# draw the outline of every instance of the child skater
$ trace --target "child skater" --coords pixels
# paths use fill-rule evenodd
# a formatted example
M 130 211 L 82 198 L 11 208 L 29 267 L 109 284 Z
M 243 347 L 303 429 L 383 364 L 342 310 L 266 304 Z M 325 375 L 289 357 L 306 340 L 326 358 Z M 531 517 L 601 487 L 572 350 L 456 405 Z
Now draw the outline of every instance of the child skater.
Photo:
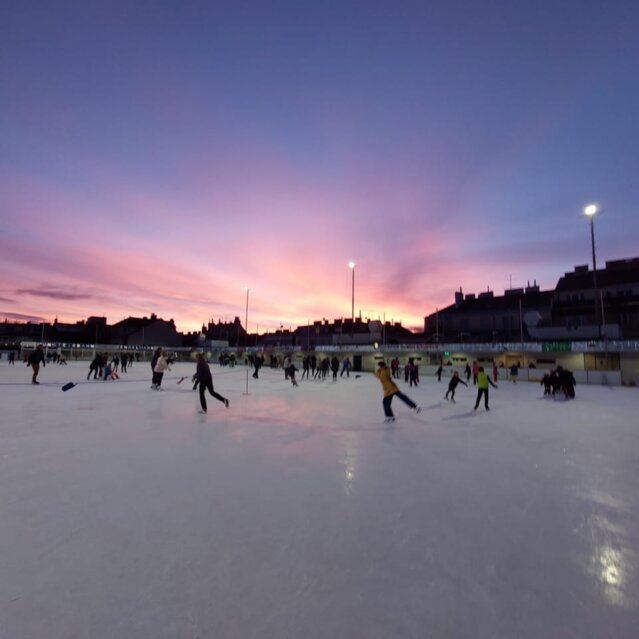
M 201 407 L 199 412 L 205 414 L 207 413 L 207 404 L 205 396 L 205 392 L 207 389 L 213 397 L 225 404 L 227 409 L 229 406 L 229 400 L 214 391 L 212 376 L 209 365 L 204 355 L 201 353 L 197 355 L 197 373 L 199 384 L 199 395 Z
M 462 384 L 467 387 L 468 386 L 459 376 L 459 372 L 455 371 L 449 383 L 447 391 L 445 395 L 445 399 L 449 400 L 448 396 L 450 392 L 451 396 L 450 401 L 455 402 L 455 390 L 458 384 Z
M 483 366 L 478 366 L 477 379 L 478 392 L 474 410 L 478 408 L 482 395 L 484 395 L 485 404 L 485 408 L 488 412 L 490 410 L 488 405 L 489 397 L 489 384 L 495 388 L 498 388 L 484 371 Z
M 394 396 L 396 396 L 413 409 L 417 413 L 421 413 L 421 407 L 415 404 L 411 399 L 401 392 L 391 378 L 391 372 L 383 360 L 378 363 L 378 369 L 375 373 L 382 385 L 383 389 L 383 406 L 385 414 L 385 422 L 392 422 L 396 420 L 391 408 L 391 403 Z
M 295 374 L 298 369 L 295 366 L 292 361 L 291 359 L 290 363 L 287 369 L 287 374 L 290 379 L 293 386 L 298 386 L 298 382 L 297 382 Z

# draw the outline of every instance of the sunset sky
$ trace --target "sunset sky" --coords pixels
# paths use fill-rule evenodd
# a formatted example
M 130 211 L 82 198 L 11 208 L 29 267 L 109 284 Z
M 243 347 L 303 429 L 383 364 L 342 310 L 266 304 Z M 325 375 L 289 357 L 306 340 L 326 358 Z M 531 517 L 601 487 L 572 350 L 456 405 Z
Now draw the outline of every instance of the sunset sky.
M 301 325 L 317 319 L 351 317 L 351 274 L 347 261 L 355 260 L 355 312 L 421 329 L 424 316 L 453 302 L 454 292 L 502 291 L 535 280 L 546 290 L 577 264 L 591 263 L 590 230 L 582 207 L 596 201 L 605 211 L 595 219 L 598 262 L 639 256 L 639 3 L 635 1 L 545 0 L 445 1 L 178 1 L 82 2 L 5 0 L 0 11 L 0 320 L 73 321 L 104 314 L 112 324 L 130 315 L 174 318 L 179 330 L 193 330 L 209 319 L 245 318 L 245 286 L 249 285 L 249 331 Z

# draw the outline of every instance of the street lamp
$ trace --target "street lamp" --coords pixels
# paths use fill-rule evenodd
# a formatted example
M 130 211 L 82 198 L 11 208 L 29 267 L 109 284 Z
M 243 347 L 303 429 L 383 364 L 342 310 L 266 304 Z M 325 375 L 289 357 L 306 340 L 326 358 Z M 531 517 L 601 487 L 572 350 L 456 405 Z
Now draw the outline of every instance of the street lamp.
M 601 340 L 601 324 L 600 320 L 597 278 L 597 272 L 595 246 L 594 225 L 594 216 L 601 211 L 596 204 L 590 204 L 585 207 L 583 212 L 590 219 L 591 241 L 592 249 L 593 271 L 594 298 L 595 310 L 595 321 L 597 325 L 598 337 Z
M 354 325 L 354 287 L 355 271 L 356 263 L 353 261 L 349 261 L 348 266 L 352 271 L 352 313 L 351 322 L 352 320 L 351 327 L 351 337 L 353 337 Z
M 248 343 L 248 314 L 249 292 L 249 287 L 245 285 L 246 297 L 245 323 L 245 327 L 247 338 L 247 345 Z M 247 358 L 246 371 L 246 390 L 245 395 L 249 394 L 248 386 L 249 382 L 249 367 L 248 360 Z

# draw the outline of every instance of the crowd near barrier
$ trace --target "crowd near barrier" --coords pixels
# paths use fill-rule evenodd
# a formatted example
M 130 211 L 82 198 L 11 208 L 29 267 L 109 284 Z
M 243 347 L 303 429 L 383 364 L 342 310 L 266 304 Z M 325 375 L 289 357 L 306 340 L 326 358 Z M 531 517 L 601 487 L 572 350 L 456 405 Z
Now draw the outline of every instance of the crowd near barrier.
M 412 356 L 419 367 L 421 377 L 434 375 L 441 361 L 444 368 L 444 376 L 449 377 L 455 369 L 461 374 L 466 365 L 476 360 L 492 375 L 492 362 L 498 362 L 500 380 L 507 379 L 510 365 L 519 363 L 518 381 L 540 382 L 545 372 L 560 365 L 572 371 L 578 384 L 590 384 L 616 386 L 639 386 L 639 341 L 610 341 L 561 343 L 555 352 L 547 344 L 530 342 L 501 343 L 417 344 L 381 345 L 377 343 L 365 345 L 322 345 L 309 349 L 302 346 L 255 346 L 240 348 L 219 345 L 208 345 L 201 347 L 164 347 L 175 361 L 193 361 L 196 353 L 203 352 L 214 362 L 222 354 L 232 355 L 238 364 L 245 363 L 249 354 L 263 354 L 268 361 L 271 355 L 282 356 L 286 353 L 292 354 L 295 361 L 300 363 L 305 354 L 314 353 L 319 357 L 334 354 L 341 360 L 349 356 L 355 370 L 370 372 L 375 370 L 380 359 L 398 358 L 402 367 Z M 105 344 L 73 344 L 53 342 L 44 342 L 45 353 L 59 353 L 68 361 L 91 361 L 97 352 L 113 355 L 127 353 L 136 361 L 149 362 L 157 345 L 136 346 Z M 21 342 L 17 360 L 22 361 L 39 342 Z M 0 362 L 8 360 L 7 352 L 1 352 Z

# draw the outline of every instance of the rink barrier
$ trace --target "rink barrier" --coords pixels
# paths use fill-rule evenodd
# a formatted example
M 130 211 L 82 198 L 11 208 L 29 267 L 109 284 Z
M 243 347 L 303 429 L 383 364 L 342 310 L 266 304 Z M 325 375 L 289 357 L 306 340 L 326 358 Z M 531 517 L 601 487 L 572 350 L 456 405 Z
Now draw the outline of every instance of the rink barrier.
M 420 368 L 421 374 L 434 374 L 439 361 L 452 361 L 452 366 L 444 369 L 454 368 L 461 373 L 466 363 L 476 360 L 491 374 L 493 361 L 500 363 L 500 377 L 504 379 L 505 371 L 512 363 L 521 362 L 519 377 L 522 381 L 540 381 L 544 371 L 560 365 L 573 371 L 578 383 L 611 385 L 639 386 L 639 341 L 606 341 L 548 343 L 538 342 L 502 342 L 498 343 L 412 344 L 318 345 L 309 349 L 302 346 L 254 346 L 238 349 L 220 344 L 208 344 L 203 347 L 165 347 L 169 352 L 176 355 L 176 362 L 193 362 L 196 353 L 204 352 L 213 363 L 222 354 L 235 354 L 235 365 L 243 368 L 248 354 L 259 353 L 267 356 L 291 353 L 298 363 L 306 353 L 315 353 L 319 355 L 337 354 L 340 359 L 349 355 L 353 366 L 352 371 L 373 372 L 379 359 L 399 358 L 402 366 L 409 357 L 414 357 Z M 148 364 L 157 345 L 140 346 L 105 344 L 84 344 L 53 342 L 43 342 L 46 350 L 51 351 L 60 349 L 69 362 L 91 360 L 96 352 L 120 353 L 124 352 L 133 353 L 140 357 L 133 365 Z M 21 351 L 16 361 L 18 364 L 40 341 L 21 342 Z M 355 367 L 355 359 L 359 360 L 359 369 Z M 531 361 L 536 367 L 530 370 Z M 268 358 L 263 367 L 268 367 Z

